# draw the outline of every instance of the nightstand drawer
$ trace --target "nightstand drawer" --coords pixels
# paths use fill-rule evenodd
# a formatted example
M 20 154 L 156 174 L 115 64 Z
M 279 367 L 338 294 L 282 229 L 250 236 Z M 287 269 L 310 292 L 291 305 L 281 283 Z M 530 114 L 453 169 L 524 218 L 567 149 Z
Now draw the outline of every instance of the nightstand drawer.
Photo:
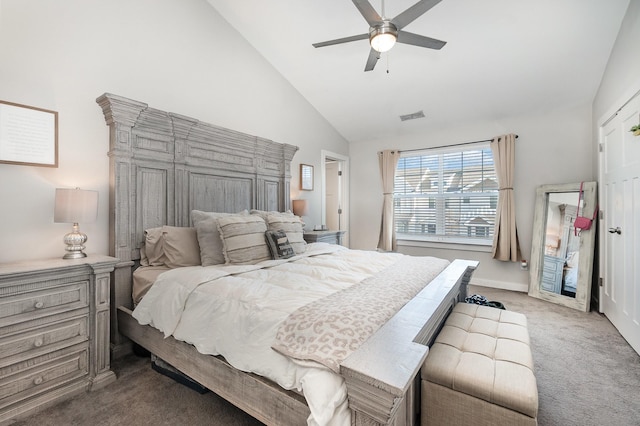
M 88 279 L 71 283 L 34 290 L 23 285 L 13 287 L 6 290 L 8 294 L 16 293 L 15 295 L 6 297 L 0 299 L 0 327 L 49 315 L 89 306 L 88 293 Z
M 45 324 L 38 324 L 39 320 L 21 324 L 10 331 L 6 328 L 2 330 L 0 340 L 0 367 L 12 364 L 24 359 L 31 358 L 83 342 L 88 341 L 89 318 L 87 313 L 83 315 L 65 319 L 61 319 Z
M 88 346 L 84 344 L 75 346 L 22 363 L 0 369 L 0 411 L 14 403 L 54 389 L 88 375 Z

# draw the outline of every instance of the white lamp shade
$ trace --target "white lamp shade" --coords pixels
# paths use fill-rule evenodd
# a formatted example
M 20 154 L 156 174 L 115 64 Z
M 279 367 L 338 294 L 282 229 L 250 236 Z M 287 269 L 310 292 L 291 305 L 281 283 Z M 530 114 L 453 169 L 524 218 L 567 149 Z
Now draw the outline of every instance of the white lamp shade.
M 293 213 L 297 216 L 301 217 L 308 214 L 308 205 L 307 200 L 293 200 L 292 203 L 292 207 Z
M 54 222 L 59 223 L 88 223 L 93 222 L 97 219 L 98 199 L 98 192 L 90 190 L 56 188 L 55 199 Z

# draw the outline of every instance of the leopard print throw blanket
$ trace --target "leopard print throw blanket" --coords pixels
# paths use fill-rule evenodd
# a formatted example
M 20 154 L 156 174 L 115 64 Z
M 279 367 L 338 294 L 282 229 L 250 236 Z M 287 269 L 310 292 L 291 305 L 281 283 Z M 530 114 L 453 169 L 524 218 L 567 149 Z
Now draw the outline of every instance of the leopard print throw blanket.
M 280 325 L 272 348 L 284 355 L 298 360 L 319 362 L 339 374 L 340 363 L 356 350 L 387 321 L 441 272 L 450 262 L 446 260 L 430 257 L 419 257 L 403 256 L 396 262 L 383 270 L 378 274 L 348 288 L 306 305 L 296 310 Z

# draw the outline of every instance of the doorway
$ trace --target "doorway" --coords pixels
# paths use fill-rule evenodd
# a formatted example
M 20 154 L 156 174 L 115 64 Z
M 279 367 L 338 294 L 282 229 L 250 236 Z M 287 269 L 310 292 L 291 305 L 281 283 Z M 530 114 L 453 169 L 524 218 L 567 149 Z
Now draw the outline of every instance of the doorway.
M 321 181 L 322 223 L 325 224 L 328 230 L 341 230 L 348 231 L 349 227 L 349 195 L 348 191 L 349 165 L 349 157 L 339 154 L 323 150 L 321 152 Z M 342 238 L 342 244 L 349 247 L 349 235 L 347 231 Z

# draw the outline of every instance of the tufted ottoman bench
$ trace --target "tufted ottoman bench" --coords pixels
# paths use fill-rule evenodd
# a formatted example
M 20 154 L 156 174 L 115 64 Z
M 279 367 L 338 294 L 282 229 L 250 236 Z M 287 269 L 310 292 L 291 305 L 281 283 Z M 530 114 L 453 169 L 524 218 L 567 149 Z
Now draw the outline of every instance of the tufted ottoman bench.
M 474 304 L 457 303 L 430 349 L 422 369 L 421 425 L 465 425 L 484 426 L 507 425 L 511 426 L 526 425 L 537 425 L 538 395 L 530 348 L 526 317 L 522 314 Z

